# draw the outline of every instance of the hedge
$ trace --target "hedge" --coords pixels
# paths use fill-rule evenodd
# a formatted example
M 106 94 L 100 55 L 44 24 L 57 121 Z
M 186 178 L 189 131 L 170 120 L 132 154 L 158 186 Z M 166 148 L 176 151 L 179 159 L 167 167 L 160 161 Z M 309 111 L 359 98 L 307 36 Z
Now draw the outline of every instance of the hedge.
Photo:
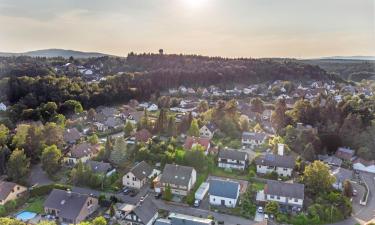
M 67 190 L 71 188 L 71 186 L 63 184 L 50 184 L 48 185 L 40 186 L 32 188 L 30 191 L 30 196 L 33 197 L 43 196 L 48 194 L 54 189 Z

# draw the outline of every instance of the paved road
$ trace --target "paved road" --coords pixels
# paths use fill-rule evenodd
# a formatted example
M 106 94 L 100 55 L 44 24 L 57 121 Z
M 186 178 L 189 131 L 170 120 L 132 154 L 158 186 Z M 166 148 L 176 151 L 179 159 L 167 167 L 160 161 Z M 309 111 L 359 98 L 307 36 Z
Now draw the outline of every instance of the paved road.
M 49 184 L 54 183 L 43 170 L 41 164 L 38 164 L 31 167 L 31 171 L 28 180 L 28 184 L 29 182 L 30 186 L 37 185 L 45 185 Z
M 193 208 L 186 206 L 179 205 L 171 203 L 167 203 L 161 200 L 156 200 L 155 198 L 154 203 L 161 209 L 166 210 L 172 212 L 178 213 L 185 214 L 198 217 L 206 217 L 206 219 L 208 215 L 212 215 L 217 221 L 224 221 L 224 225 L 252 225 L 256 223 L 254 221 L 246 219 L 239 217 L 223 214 L 218 213 L 207 210 L 200 209 L 196 208 Z

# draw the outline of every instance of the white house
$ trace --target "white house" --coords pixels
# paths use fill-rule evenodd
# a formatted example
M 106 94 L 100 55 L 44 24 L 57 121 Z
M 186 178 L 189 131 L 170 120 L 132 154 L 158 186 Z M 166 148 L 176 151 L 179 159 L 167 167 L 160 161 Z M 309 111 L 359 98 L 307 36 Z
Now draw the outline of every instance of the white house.
M 200 128 L 199 133 L 200 133 L 200 137 L 205 137 L 211 139 L 212 139 L 216 130 L 216 126 L 214 124 L 210 123 L 205 125 L 204 125 Z
M 365 172 L 374 173 L 375 173 L 375 160 L 367 161 L 361 158 L 357 158 L 354 162 L 353 160 L 353 169 L 356 170 Z
M 96 156 L 99 152 L 100 146 L 99 144 L 95 145 L 92 145 L 86 142 L 84 142 L 77 145 L 73 146 L 64 159 L 64 162 L 71 165 L 77 164 L 79 160 L 83 163 Z
M 243 132 L 242 135 L 242 145 L 251 147 L 255 147 L 264 144 L 268 136 L 266 133 L 260 132 Z
M 7 106 L 3 103 L 1 101 L 0 106 L 0 111 L 6 111 L 7 110 Z
M 147 111 L 153 112 L 151 111 L 157 111 L 158 110 L 158 106 L 156 104 L 152 104 L 147 108 Z
M 220 205 L 225 207 L 232 208 L 236 207 L 237 202 L 239 197 L 240 189 L 240 184 L 237 182 L 227 180 L 211 179 L 209 182 L 209 201 L 211 205 L 216 205 L 216 206 Z
M 158 210 L 157 206 L 153 203 L 152 198 L 149 194 L 144 200 L 142 203 L 135 205 L 124 204 L 120 206 L 117 210 L 116 215 L 116 219 L 121 222 L 119 223 L 121 224 L 144 225 L 150 225 L 154 224 L 154 223 L 158 217 Z
M 300 209 L 301 208 L 303 207 L 304 197 L 304 184 L 294 183 L 286 183 L 278 181 L 270 180 L 268 180 L 263 191 L 264 195 L 264 201 L 268 202 L 269 201 L 273 201 L 277 202 L 282 205 L 287 206 L 294 208 L 296 207 Z
M 294 168 L 295 166 L 295 160 L 293 156 L 287 156 L 283 154 L 284 145 L 279 144 L 278 149 L 278 154 L 268 154 L 262 155 L 256 158 L 255 161 L 257 172 L 257 173 L 264 174 L 275 172 L 280 176 L 291 176 Z
M 219 151 L 218 158 L 218 167 L 223 168 L 232 169 L 243 170 L 247 167 L 248 163 L 248 154 L 245 152 L 237 150 L 229 149 L 223 149 Z
M 184 196 L 186 196 L 194 186 L 196 181 L 196 177 L 197 175 L 196 171 L 193 167 L 183 166 L 178 165 L 166 164 L 162 173 L 160 180 L 156 186 L 156 190 L 160 189 L 160 191 L 164 191 L 168 186 L 171 188 L 172 194 Z
M 128 172 L 123 176 L 123 185 L 129 187 L 139 189 L 145 185 L 149 179 L 158 174 L 159 173 L 155 172 L 150 165 L 143 161 L 136 165 Z

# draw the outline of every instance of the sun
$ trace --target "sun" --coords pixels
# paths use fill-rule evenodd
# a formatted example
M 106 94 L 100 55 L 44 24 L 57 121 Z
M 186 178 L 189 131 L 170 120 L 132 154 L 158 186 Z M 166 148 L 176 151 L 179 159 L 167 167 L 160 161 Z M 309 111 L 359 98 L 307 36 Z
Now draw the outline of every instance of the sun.
M 184 4 L 190 7 L 195 8 L 199 8 L 203 6 L 207 3 L 208 0 L 182 0 Z

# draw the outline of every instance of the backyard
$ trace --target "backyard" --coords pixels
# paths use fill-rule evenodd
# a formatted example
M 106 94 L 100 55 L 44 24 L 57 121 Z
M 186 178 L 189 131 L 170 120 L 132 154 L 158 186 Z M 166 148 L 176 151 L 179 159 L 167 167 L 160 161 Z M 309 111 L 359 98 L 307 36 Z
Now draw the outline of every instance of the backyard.
M 45 200 L 45 199 L 44 195 L 43 197 L 33 197 L 29 199 L 25 205 L 25 206 L 24 210 L 27 211 L 36 213 L 40 214 L 44 213 L 44 209 L 43 204 Z

